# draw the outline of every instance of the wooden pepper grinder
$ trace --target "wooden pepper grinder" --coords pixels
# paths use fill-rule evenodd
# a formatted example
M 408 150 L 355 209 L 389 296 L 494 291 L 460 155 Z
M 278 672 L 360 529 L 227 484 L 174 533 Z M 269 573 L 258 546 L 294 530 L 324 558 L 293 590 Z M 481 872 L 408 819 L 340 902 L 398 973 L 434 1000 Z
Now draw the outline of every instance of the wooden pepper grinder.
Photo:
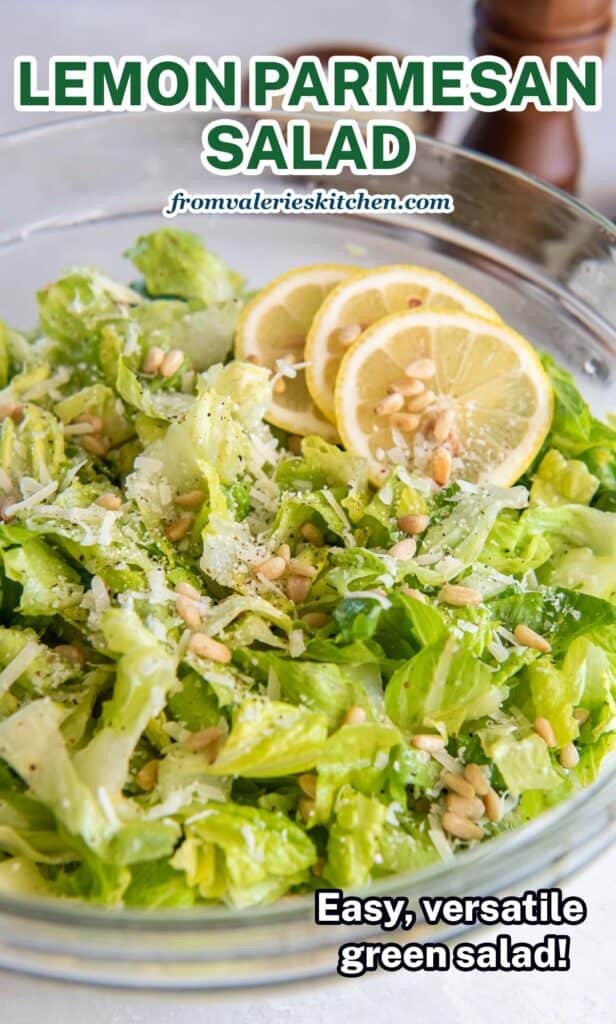
M 539 56 L 547 66 L 552 56 L 567 55 L 577 59 L 587 55 L 603 56 L 610 27 L 611 0 L 513 0 L 478 0 L 475 7 L 476 23 L 474 43 L 478 55 L 492 54 L 501 55 L 513 68 L 523 55 Z M 580 147 L 574 111 L 542 112 L 530 106 L 521 112 L 499 111 L 478 114 L 463 140 L 466 146 L 508 162 L 565 190 L 575 192 L 580 165 Z

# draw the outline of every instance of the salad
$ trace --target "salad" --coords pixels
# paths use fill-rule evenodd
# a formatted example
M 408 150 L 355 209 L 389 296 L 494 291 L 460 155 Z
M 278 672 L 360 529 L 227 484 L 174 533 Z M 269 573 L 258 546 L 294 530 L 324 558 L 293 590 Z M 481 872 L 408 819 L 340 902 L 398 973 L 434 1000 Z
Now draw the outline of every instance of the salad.
M 140 238 L 129 252 L 140 279 L 129 288 L 94 269 L 73 269 L 38 293 L 39 324 L 28 334 L 0 323 L 0 892 L 150 908 L 188 907 L 215 901 L 242 908 L 329 885 L 354 890 L 384 876 L 421 868 L 525 823 L 592 782 L 616 740 L 616 429 L 594 418 L 569 375 L 503 323 L 496 311 L 449 279 L 421 267 L 310 266 L 291 271 L 256 294 L 195 236 L 167 228 Z

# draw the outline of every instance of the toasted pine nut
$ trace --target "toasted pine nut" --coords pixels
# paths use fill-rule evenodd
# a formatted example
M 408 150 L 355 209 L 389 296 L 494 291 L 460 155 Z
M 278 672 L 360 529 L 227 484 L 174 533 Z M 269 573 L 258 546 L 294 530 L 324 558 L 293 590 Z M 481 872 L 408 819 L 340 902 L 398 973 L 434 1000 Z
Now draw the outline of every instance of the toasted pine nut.
M 93 433 L 99 434 L 102 432 L 104 425 L 103 419 L 97 415 L 88 413 L 84 413 L 77 417 L 76 423 L 90 424 Z
M 73 644 L 62 644 L 57 646 L 53 649 L 55 653 L 63 657 L 67 660 L 79 667 L 84 665 L 85 659 L 83 651 L 77 646 Z
M 520 622 L 514 629 L 514 637 L 519 644 L 538 651 L 542 653 L 549 653 L 551 650 L 551 644 L 543 637 L 528 626 Z
M 415 588 L 405 586 L 401 588 L 401 593 L 414 599 L 419 601 L 424 604 L 428 604 L 428 599 L 425 594 Z
M 260 366 L 262 365 L 259 357 L 255 354 L 250 354 L 245 357 L 245 361 L 253 365 Z
M 328 622 L 329 617 L 325 612 L 319 611 L 312 611 L 303 615 L 302 620 L 308 627 L 315 629 L 321 628 L 323 626 Z
M 168 525 L 164 532 L 166 537 L 171 541 L 174 542 L 178 541 L 186 537 L 192 526 L 193 521 L 193 517 L 185 517 L 181 518 L 178 518 Z
M 316 794 L 317 782 L 317 776 L 313 773 L 305 773 L 298 776 L 298 783 L 303 793 L 311 799 L 314 800 Z
M 290 546 L 286 543 L 284 543 L 279 546 L 277 553 L 277 556 L 281 558 L 288 563 L 291 558 L 291 553 Z
M 416 749 L 431 753 L 437 751 L 443 750 L 445 746 L 445 740 L 440 735 L 434 734 L 417 734 L 411 738 L 411 743 Z
M 87 451 L 92 454 L 103 458 L 108 452 L 108 443 L 105 439 L 97 437 L 92 434 L 89 434 L 82 437 L 81 442 L 82 447 Z
M 312 579 L 317 575 L 317 569 L 309 563 L 304 560 L 296 558 L 292 558 L 288 563 L 288 569 L 293 575 L 306 577 Z
M 450 811 L 446 811 L 442 817 L 442 826 L 445 831 L 457 838 L 464 840 L 480 840 L 483 836 L 483 830 L 476 824 L 468 819 Z
M 363 707 L 357 706 L 352 706 L 345 714 L 343 720 L 343 725 L 352 725 L 361 724 L 366 721 L 366 713 Z
M 419 431 L 426 438 L 430 437 L 438 414 L 433 411 L 430 411 L 423 414 L 420 421 Z
M 343 347 L 347 347 L 355 342 L 362 332 L 362 326 L 358 323 L 349 323 L 338 331 L 338 341 Z
M 446 788 L 453 792 L 468 799 L 472 799 L 475 795 L 475 791 L 473 787 L 462 775 L 447 771 L 443 771 L 441 774 L 442 781 Z
M 422 514 L 409 514 L 397 518 L 397 527 L 410 535 L 418 535 L 425 531 L 429 523 L 429 516 Z
M 387 395 L 376 404 L 374 408 L 375 415 L 380 416 L 388 416 L 402 409 L 404 405 L 404 399 L 402 395 L 396 392 Z
M 442 447 L 438 447 L 434 453 L 431 466 L 431 472 L 433 480 L 440 486 L 444 486 L 449 482 L 452 466 L 452 457 L 449 451 Z
M 156 786 L 158 780 L 159 760 L 151 760 L 142 767 L 137 773 L 135 777 L 138 784 L 143 791 L 152 791 Z
M 15 406 L 12 402 L 11 404 L 6 404 L 0 405 L 0 421 L 12 416 Z
M 305 576 L 292 575 L 288 578 L 286 588 L 287 595 L 294 604 L 300 604 L 305 601 L 309 593 L 311 586 L 311 579 Z
M 590 713 L 587 709 L 580 707 L 574 709 L 573 716 L 579 724 L 583 724 L 590 718 Z
M 194 601 L 200 600 L 201 596 L 200 592 L 191 584 L 185 581 L 181 581 L 176 584 L 175 589 L 176 594 L 184 596 Z
M 569 769 L 576 767 L 580 759 L 579 754 L 574 744 L 570 742 L 561 748 L 559 757 L 562 767 Z
M 204 499 L 204 493 L 197 489 L 189 491 L 183 492 L 179 494 L 173 499 L 175 504 L 180 507 L 187 508 L 196 508 L 202 506 Z
M 296 435 L 290 435 L 287 440 L 287 446 L 289 451 L 293 454 L 298 456 L 302 454 L 302 438 Z
M 434 377 L 436 370 L 435 362 L 431 359 L 426 357 L 421 357 L 410 363 L 404 370 L 406 376 L 409 377 L 424 380 Z
M 473 588 L 455 584 L 444 584 L 439 593 L 439 600 L 454 607 L 460 607 L 471 606 L 480 604 L 482 600 L 482 596 L 480 592 Z
M 315 801 L 303 795 L 298 802 L 298 809 L 301 816 L 306 823 L 308 821 L 315 807 Z
M 436 396 L 434 392 L 428 389 L 407 400 L 407 409 L 413 413 L 421 413 L 433 402 Z
M 205 634 L 200 632 L 195 632 L 190 638 L 188 644 L 189 650 L 196 655 L 216 662 L 227 663 L 231 660 L 231 651 L 226 645 L 217 641 Z
M 413 397 L 418 395 L 425 390 L 425 386 L 422 381 L 415 379 L 408 379 L 396 382 L 388 387 L 388 393 L 399 393 L 406 397 Z
M 544 740 L 549 749 L 556 747 L 556 739 L 552 724 L 544 717 L 535 718 L 534 727 L 535 732 Z
M 278 579 L 285 573 L 287 566 L 285 559 L 279 556 L 272 556 L 261 563 L 253 567 L 253 574 L 259 574 L 269 580 L 274 580 Z
M 464 777 L 473 787 L 477 795 L 481 797 L 486 796 L 490 789 L 489 781 L 479 765 L 472 763 L 468 763 L 464 769 Z
M 156 374 L 158 371 L 162 363 L 165 356 L 165 353 L 163 349 L 157 346 L 152 346 L 146 353 L 143 362 L 142 368 L 144 373 L 149 374 Z
M 176 598 L 176 610 L 178 614 L 183 620 L 188 628 L 192 630 L 198 630 L 201 623 L 201 616 L 198 608 L 194 601 L 188 597 L 181 594 Z
M 409 537 L 395 544 L 389 549 L 388 554 L 397 559 L 404 560 L 408 560 L 414 557 L 416 550 L 416 542 L 413 537 Z
M 182 350 L 177 349 L 173 349 L 165 354 L 158 369 L 158 373 L 164 378 L 168 378 L 174 375 L 180 368 L 184 361 L 184 354 Z
M 439 414 L 435 422 L 433 430 L 433 435 L 436 443 L 441 444 L 446 441 L 454 424 L 455 418 L 454 412 L 450 409 L 446 409 Z
M 490 821 L 497 823 L 502 819 L 504 811 L 502 799 L 496 791 L 490 786 L 483 799 L 486 814 Z
M 276 394 L 282 394 L 286 392 L 287 387 L 287 383 L 285 377 L 281 376 L 274 382 L 273 387 L 273 392 Z
M 396 412 L 391 414 L 390 419 L 390 423 L 392 427 L 397 428 L 405 432 L 413 432 L 418 428 L 420 420 L 416 414 L 404 412 Z
M 458 457 L 462 455 L 464 451 L 464 447 L 459 434 L 457 430 L 452 429 L 449 434 L 446 442 L 454 456 Z
M 122 505 L 122 499 L 117 495 L 111 492 L 106 492 L 99 496 L 96 500 L 97 505 L 107 510 L 114 511 L 118 511 Z
M 447 810 L 466 818 L 473 820 L 477 820 L 484 816 L 485 810 L 483 802 L 477 797 L 467 798 L 455 793 L 448 793 L 445 801 Z
M 409 297 L 407 300 L 407 304 L 408 308 L 417 308 L 423 305 L 423 301 L 415 297 Z
M 322 547 L 324 543 L 324 537 L 321 530 L 311 522 L 304 522 L 300 528 L 300 533 L 304 540 L 317 547 Z
M 191 752 L 200 752 L 209 747 L 223 735 L 223 730 L 217 726 L 211 726 L 194 733 L 185 740 L 184 746 Z

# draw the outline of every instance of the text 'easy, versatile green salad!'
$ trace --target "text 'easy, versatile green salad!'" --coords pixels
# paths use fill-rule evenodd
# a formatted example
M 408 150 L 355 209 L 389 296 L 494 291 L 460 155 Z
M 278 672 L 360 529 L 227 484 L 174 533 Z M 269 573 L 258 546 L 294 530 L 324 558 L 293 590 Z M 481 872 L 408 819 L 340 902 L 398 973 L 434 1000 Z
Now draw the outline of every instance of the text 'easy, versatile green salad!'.
M 215 901 L 242 908 L 325 885 L 352 889 L 394 873 L 417 869 L 519 826 L 592 782 L 612 745 L 616 676 L 616 431 L 592 416 L 569 376 L 548 358 L 520 357 L 539 390 L 548 373 L 551 423 L 538 453 L 514 486 L 455 470 L 473 456 L 452 433 L 453 412 L 421 419 L 438 402 L 439 368 L 426 357 L 376 407 L 396 443 L 384 465 L 337 445 L 335 436 L 296 436 L 268 424 L 273 395 L 291 394 L 301 362 L 278 360 L 274 374 L 258 360 L 232 358 L 238 319 L 247 300 L 242 279 L 191 235 L 165 229 L 141 238 L 128 254 L 145 279 L 130 289 L 91 269 L 74 269 L 38 293 L 39 326 L 28 335 L 0 324 L 0 586 L 0 891 L 151 908 L 185 907 Z M 358 388 L 368 387 L 371 332 L 347 323 L 339 339 L 351 347 L 340 372 Z M 347 437 L 371 438 L 372 423 L 348 404 Z M 334 407 L 334 384 L 327 376 L 327 334 L 323 320 L 322 408 Z M 490 329 L 505 352 L 509 330 L 493 319 Z M 412 431 L 415 458 L 397 456 Z M 344 416 L 346 396 L 338 377 L 335 401 Z M 418 344 L 437 323 L 424 314 Z M 401 346 L 397 320 L 387 328 L 393 346 Z

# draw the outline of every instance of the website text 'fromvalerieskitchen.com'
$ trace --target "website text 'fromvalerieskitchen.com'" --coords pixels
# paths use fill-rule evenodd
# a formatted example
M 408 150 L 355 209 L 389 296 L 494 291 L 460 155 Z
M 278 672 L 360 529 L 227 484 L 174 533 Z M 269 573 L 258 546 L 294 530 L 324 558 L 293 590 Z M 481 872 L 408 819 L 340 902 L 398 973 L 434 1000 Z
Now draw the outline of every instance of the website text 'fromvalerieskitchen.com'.
M 244 193 L 222 194 L 196 194 L 178 188 L 169 194 L 167 203 L 162 212 L 165 217 L 172 218 L 182 214 L 233 213 L 287 213 L 291 214 L 314 213 L 334 213 L 381 212 L 431 214 L 449 214 L 455 210 L 454 198 L 449 194 L 409 194 L 401 196 L 393 194 L 371 193 L 362 187 L 350 192 L 334 189 L 316 188 L 310 191 L 297 192 L 290 187 L 279 193 L 272 193 L 256 188 Z

